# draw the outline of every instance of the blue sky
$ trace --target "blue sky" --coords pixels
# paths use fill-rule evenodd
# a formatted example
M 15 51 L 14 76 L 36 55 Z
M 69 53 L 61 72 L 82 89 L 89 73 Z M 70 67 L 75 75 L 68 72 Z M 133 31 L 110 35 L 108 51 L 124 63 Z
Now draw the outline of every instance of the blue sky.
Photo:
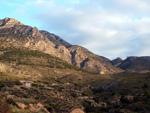
M 61 37 L 72 44 L 80 45 L 88 49 L 96 54 L 107 57 L 111 59 L 118 57 L 126 58 L 128 56 L 150 56 L 150 0 L 1 0 L 0 9 L 0 18 L 2 19 L 6 17 L 11 17 L 16 19 L 27 25 L 34 26 L 38 27 L 41 30 L 46 30 L 57 35 Z

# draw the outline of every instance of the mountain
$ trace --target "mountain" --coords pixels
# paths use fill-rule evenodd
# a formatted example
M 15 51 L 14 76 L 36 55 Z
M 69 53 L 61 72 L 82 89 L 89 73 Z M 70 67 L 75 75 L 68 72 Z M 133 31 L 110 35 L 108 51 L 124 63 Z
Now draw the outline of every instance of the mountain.
M 144 70 L 149 71 L 150 57 L 129 57 L 124 60 L 118 58 L 112 61 L 102 56 L 95 55 L 95 54 L 80 46 L 70 44 L 56 35 L 45 31 L 40 31 L 35 27 L 27 26 L 12 18 L 6 18 L 0 21 L 0 104 L 0 113 L 6 112 L 9 113 L 101 113 L 129 113 L 133 112 L 140 113 L 150 113 L 150 73 L 138 73 Z M 128 71 L 136 71 L 136 73 L 131 72 L 127 72 L 117 73 L 123 70 L 117 68 L 119 67 Z M 117 74 L 105 74 L 101 76 L 95 73 L 115 73 Z M 84 70 L 87 70 L 94 73 L 90 73 Z
M 38 28 L 29 26 L 23 24 L 17 20 L 12 18 L 6 18 L 1 20 L 0 21 L 0 40 L 4 42 L 7 42 L 8 45 L 11 45 L 16 48 L 27 48 L 31 50 L 37 50 L 57 57 L 68 62 L 68 63 L 88 71 L 91 72 L 103 74 L 109 73 L 111 73 L 109 74 L 122 72 L 122 70 L 116 67 L 111 64 L 111 61 L 104 57 L 96 55 L 95 54 L 80 46 L 78 46 L 70 44 L 56 35 L 48 32 L 46 31 L 39 31 Z
M 122 63 L 118 65 L 118 67 L 124 70 L 132 72 L 146 72 L 150 71 L 150 57 L 148 56 L 144 56 L 142 57 L 128 57 L 124 60 L 121 62 Z
M 123 59 L 119 57 L 111 61 L 114 66 L 117 66 L 121 64 L 123 60 Z

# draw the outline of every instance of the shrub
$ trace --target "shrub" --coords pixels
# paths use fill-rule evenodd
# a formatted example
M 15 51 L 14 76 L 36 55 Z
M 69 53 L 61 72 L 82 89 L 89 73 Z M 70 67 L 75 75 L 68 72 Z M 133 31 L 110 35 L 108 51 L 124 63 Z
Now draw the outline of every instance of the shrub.
M 124 97 L 126 96 L 121 96 L 120 101 L 123 103 L 130 103 L 128 99 L 126 98 Z
M 75 93 L 71 93 L 72 97 L 77 98 L 77 94 Z
M 85 108 L 85 111 L 88 113 L 102 113 L 99 111 L 103 111 L 101 110 L 105 111 L 106 110 L 102 110 L 105 108 L 103 108 L 91 106 L 91 103 L 86 101 L 83 101 L 82 104 Z
M 100 101 L 100 97 L 96 96 L 98 97 L 94 97 L 93 100 L 98 103 Z
M 145 83 L 142 87 L 143 88 L 148 88 L 149 87 L 148 84 Z
M 10 109 L 8 104 L 7 104 L 5 99 L 2 99 L 0 96 L 0 113 L 10 113 Z
M 5 87 L 6 83 L 2 81 L 0 81 L 0 88 Z
M 11 105 L 10 104 L 11 112 L 12 113 L 32 113 L 28 110 L 22 109 L 20 109 L 18 107 Z
M 139 96 L 135 96 L 133 101 L 136 102 L 138 102 L 140 100 Z
M 15 85 L 22 85 L 22 83 L 18 80 L 16 80 L 15 83 Z

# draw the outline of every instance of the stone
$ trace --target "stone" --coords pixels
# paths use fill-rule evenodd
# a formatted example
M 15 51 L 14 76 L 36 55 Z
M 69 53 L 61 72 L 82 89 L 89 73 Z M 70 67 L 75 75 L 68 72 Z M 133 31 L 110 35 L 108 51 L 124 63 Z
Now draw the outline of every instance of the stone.
M 69 113 L 86 113 L 84 111 L 78 108 L 73 110 Z
M 16 102 L 17 105 L 22 109 L 28 108 L 26 107 L 28 106 L 22 103 Z

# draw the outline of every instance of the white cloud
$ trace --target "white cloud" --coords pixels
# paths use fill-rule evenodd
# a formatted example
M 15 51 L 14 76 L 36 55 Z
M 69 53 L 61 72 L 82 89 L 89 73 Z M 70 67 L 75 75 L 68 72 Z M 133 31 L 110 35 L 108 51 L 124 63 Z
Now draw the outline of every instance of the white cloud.
M 67 0 L 37 0 L 36 2 L 32 2 L 31 4 L 27 3 L 26 8 L 30 9 L 32 9 L 37 13 L 29 15 L 35 20 L 41 23 L 40 29 L 45 29 L 56 34 L 60 36 L 64 39 L 73 44 L 77 44 L 85 47 L 97 54 L 111 58 L 111 59 L 119 56 L 122 57 L 136 55 L 150 55 L 148 51 L 150 47 L 150 34 L 150 0 L 110 0 L 106 1 L 102 0 L 89 0 L 85 3 L 81 0 L 72 0 L 68 3 Z M 38 9 L 38 12 L 35 11 Z

